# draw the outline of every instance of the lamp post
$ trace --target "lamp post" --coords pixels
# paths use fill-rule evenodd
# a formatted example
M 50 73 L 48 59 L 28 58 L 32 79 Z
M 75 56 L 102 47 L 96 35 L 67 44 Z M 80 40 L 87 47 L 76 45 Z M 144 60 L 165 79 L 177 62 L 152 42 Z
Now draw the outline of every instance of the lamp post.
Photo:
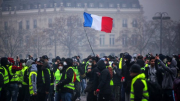
M 156 20 L 160 20 L 160 53 L 162 53 L 162 20 L 170 20 L 170 16 L 169 18 L 168 13 L 164 12 L 158 12 L 154 14 L 156 15 L 151 19 Z M 159 16 L 156 16 L 157 15 Z

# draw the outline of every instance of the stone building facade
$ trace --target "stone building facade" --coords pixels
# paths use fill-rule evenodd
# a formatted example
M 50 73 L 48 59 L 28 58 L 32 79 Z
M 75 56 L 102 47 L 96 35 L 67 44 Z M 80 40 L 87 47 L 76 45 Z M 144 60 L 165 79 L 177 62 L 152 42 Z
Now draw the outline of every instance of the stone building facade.
M 15 2 L 11 1 L 7 1 L 3 0 L 5 1 L 1 4 L 0 13 L 0 29 L 1 31 L 6 29 L 6 27 L 10 25 L 19 30 L 24 29 L 26 30 L 28 34 L 32 34 L 34 30 L 37 30 L 37 28 L 41 29 L 48 28 L 50 23 L 53 23 L 54 19 L 54 18 L 62 16 L 78 15 L 83 21 L 83 14 L 84 10 L 85 12 L 101 16 L 108 16 L 113 18 L 113 26 L 112 33 L 107 33 L 96 31 L 96 35 L 97 39 L 95 42 L 96 43 L 96 47 L 92 47 L 95 53 L 95 54 L 99 54 L 101 57 L 106 55 L 106 56 L 110 55 L 119 56 L 119 53 L 124 52 L 128 52 L 131 54 L 135 54 L 134 50 L 130 50 L 128 47 L 127 42 L 128 38 L 132 36 L 131 34 L 121 33 L 122 30 L 127 29 L 133 30 L 137 25 L 137 21 L 136 19 L 143 16 L 143 11 L 141 6 L 140 5 L 138 0 L 82 0 L 63 0 L 53 1 L 49 0 L 41 1 L 43 0 L 35 1 L 34 0 L 28 1 L 24 0 Z M 87 57 L 88 55 L 92 54 L 92 52 L 89 47 L 89 49 L 84 49 L 81 47 L 80 51 L 73 54 L 75 55 L 79 55 L 83 58 Z M 60 44 L 57 48 L 57 52 L 58 51 L 56 55 L 62 57 L 69 57 L 66 53 L 62 51 L 61 46 Z M 55 56 L 54 50 L 55 48 L 56 47 L 52 46 L 50 51 L 46 53 L 50 58 L 54 58 Z M 26 52 L 22 54 L 19 54 L 21 58 L 26 58 L 27 54 L 30 54 L 35 57 L 39 57 L 36 53 Z M 118 39 L 116 38 L 121 37 Z M 46 49 L 48 48 L 43 48 Z

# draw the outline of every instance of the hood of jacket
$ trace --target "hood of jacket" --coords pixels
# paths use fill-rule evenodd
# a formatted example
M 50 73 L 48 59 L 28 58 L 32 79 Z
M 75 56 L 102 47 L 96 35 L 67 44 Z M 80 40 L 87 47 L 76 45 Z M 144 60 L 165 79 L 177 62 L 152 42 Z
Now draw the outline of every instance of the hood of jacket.
M 37 71 L 37 64 L 32 64 L 31 69 L 31 71 Z
M 99 60 L 101 61 L 98 61 L 97 66 L 97 68 L 101 71 L 107 68 L 106 67 L 106 66 L 103 60 Z
M 4 57 L 2 57 L 1 60 L 1 65 L 6 67 L 7 64 L 8 66 L 8 58 Z
M 140 65 L 142 67 L 144 67 L 145 62 L 141 59 L 137 59 L 136 63 Z
M 177 65 L 177 61 L 174 59 L 172 59 L 171 63 L 171 67 L 176 67 Z
M 31 66 L 34 61 L 33 60 L 29 60 L 26 62 L 26 66 L 29 66 L 27 67 Z

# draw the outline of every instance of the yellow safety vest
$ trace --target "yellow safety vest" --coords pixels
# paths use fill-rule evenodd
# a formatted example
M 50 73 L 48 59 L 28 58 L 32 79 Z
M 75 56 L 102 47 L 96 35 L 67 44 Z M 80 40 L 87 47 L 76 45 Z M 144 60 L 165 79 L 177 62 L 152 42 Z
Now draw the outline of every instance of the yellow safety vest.
M 73 80 L 74 82 L 74 75 L 73 73 L 72 82 L 63 86 L 66 88 L 70 88 L 69 89 L 75 90 L 74 84 Z M 74 68 L 70 67 L 66 69 L 65 79 L 67 79 L 67 71 L 71 68 L 72 69 Z M 74 70 L 73 71 L 74 73 Z
M 3 73 L 0 72 L 0 75 L 2 75 L 4 79 Z M 0 87 L 0 92 L 2 89 L 2 87 Z
M 13 73 L 12 72 L 12 66 L 13 65 L 9 66 L 9 72 L 12 77 L 10 81 L 10 82 L 14 82 L 19 81 L 18 75 L 17 72 Z
M 3 69 L 4 71 L 4 75 L 3 73 L 4 77 L 4 84 L 10 83 L 9 82 L 9 78 L 7 69 L 5 67 L 1 66 L 0 69 Z
M 42 70 L 42 78 L 44 85 L 45 83 L 44 72 Z M 51 78 L 51 74 L 49 69 L 47 68 L 45 69 L 47 69 L 50 76 L 50 80 Z
M 133 86 L 135 82 L 137 79 L 141 79 L 142 83 L 143 81 L 144 86 L 143 91 L 143 95 L 141 96 L 143 96 L 141 101 L 148 101 L 149 97 L 148 88 L 147 83 L 145 79 L 145 75 L 146 74 L 142 73 L 138 75 L 132 79 L 131 86 L 130 100 L 130 101 L 134 101 L 135 96 L 134 95 L 134 86 Z
M 34 73 L 35 74 L 37 78 L 37 73 L 33 71 L 31 73 L 30 71 L 29 78 L 29 91 L 30 95 L 33 95 L 34 94 L 32 82 L 31 77 Z

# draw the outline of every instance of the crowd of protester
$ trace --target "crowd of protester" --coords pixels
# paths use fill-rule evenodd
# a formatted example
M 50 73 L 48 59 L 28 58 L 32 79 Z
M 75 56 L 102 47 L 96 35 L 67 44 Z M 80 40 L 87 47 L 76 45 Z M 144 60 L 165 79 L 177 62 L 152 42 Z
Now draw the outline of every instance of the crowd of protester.
M 124 53 L 120 53 L 119 57 L 115 56 L 105 56 L 100 58 L 99 55 L 93 56 L 89 56 L 82 60 L 80 56 L 75 56 L 71 58 L 61 58 L 58 56 L 50 61 L 47 55 L 42 55 L 44 56 L 37 58 L 33 58 L 30 54 L 28 59 L 21 59 L 17 56 L 16 58 L 4 57 L 0 57 L 0 101 L 80 101 L 82 96 L 86 96 L 86 101 L 180 101 L 180 55 L 166 56 L 162 54 L 158 54 L 154 55 L 149 53 L 145 56 L 140 55 L 132 56 L 126 52 Z

